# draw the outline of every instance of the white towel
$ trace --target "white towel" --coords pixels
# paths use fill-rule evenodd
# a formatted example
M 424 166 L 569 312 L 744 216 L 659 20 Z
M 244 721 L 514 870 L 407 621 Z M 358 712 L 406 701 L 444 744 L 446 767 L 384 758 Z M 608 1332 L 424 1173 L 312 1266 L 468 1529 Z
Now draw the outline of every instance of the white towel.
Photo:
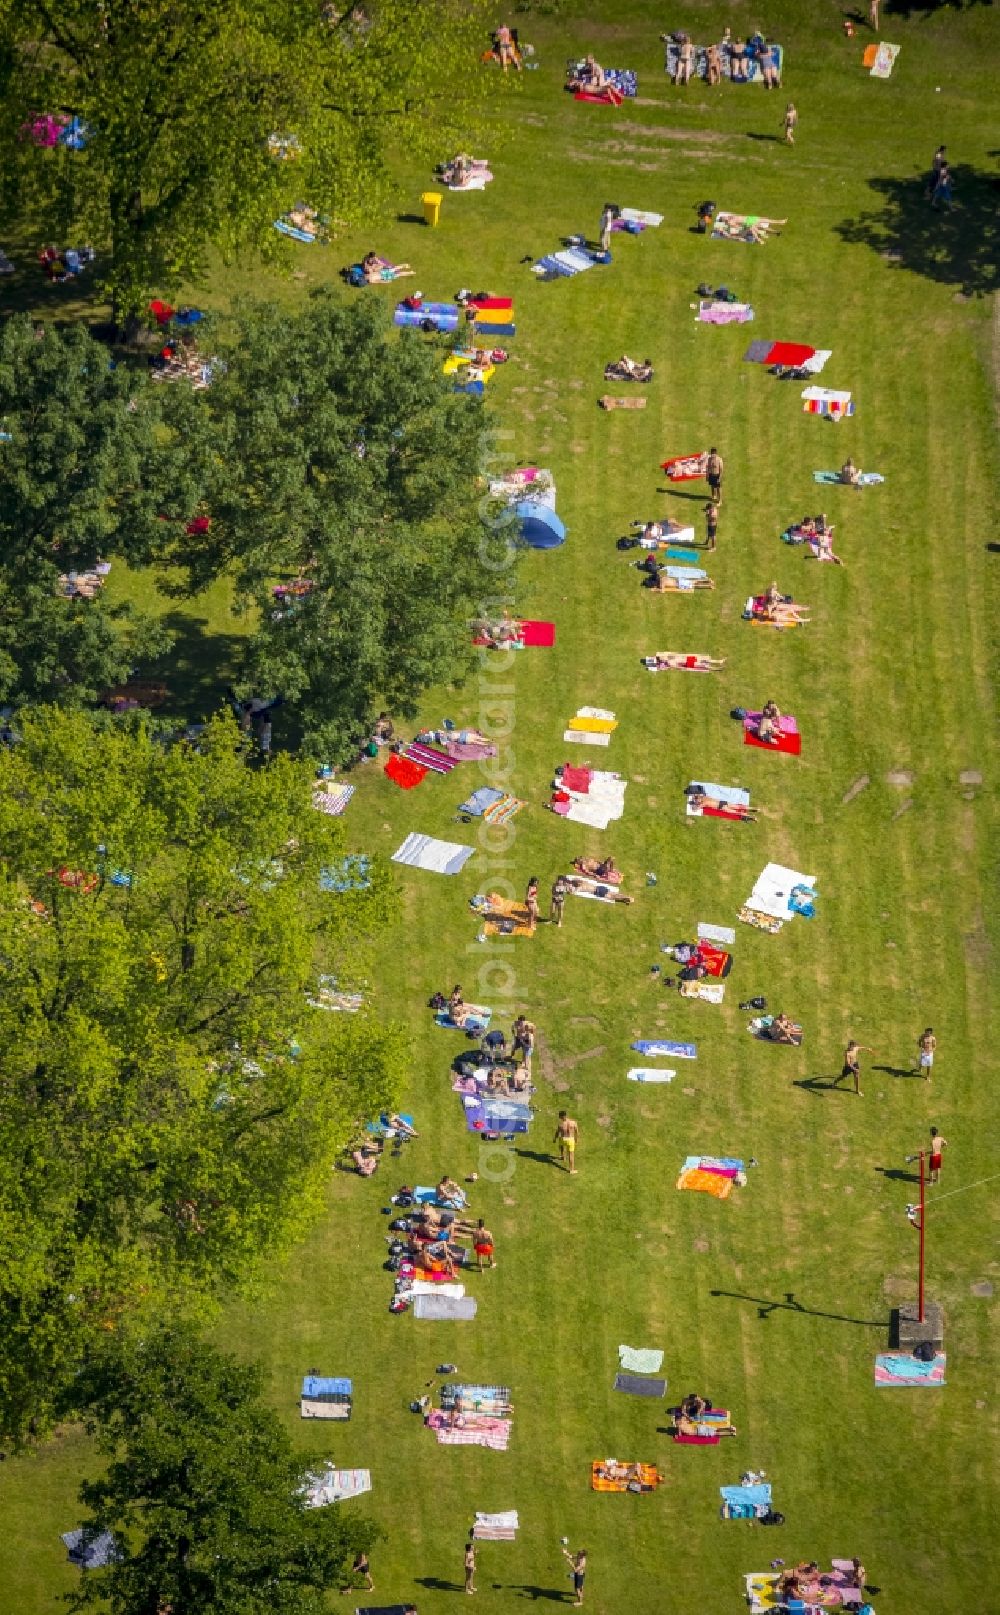
M 405 1293 L 414 1297 L 438 1294 L 457 1299 L 465 1296 L 465 1288 L 463 1284 L 447 1282 L 443 1283 L 421 1280 L 414 1280 Z
M 748 908 L 776 919 L 787 920 L 791 913 L 788 902 L 792 889 L 797 886 L 815 887 L 817 877 L 802 874 L 788 867 L 770 862 L 761 873 L 746 904 Z
M 519 1529 L 519 1521 L 517 1509 L 491 1513 L 477 1511 L 475 1515 L 475 1523 L 494 1529 L 515 1530 Z
M 611 734 L 606 732 L 594 732 L 567 730 L 563 734 L 563 741 L 572 744 L 582 744 L 603 747 L 609 747 L 611 739 Z
M 736 934 L 733 928 L 699 922 L 697 929 L 697 934 L 700 940 L 724 945 L 734 943 L 736 939 Z
M 649 1068 L 630 1068 L 627 1074 L 628 1080 L 644 1083 L 668 1083 L 677 1075 L 673 1069 Z

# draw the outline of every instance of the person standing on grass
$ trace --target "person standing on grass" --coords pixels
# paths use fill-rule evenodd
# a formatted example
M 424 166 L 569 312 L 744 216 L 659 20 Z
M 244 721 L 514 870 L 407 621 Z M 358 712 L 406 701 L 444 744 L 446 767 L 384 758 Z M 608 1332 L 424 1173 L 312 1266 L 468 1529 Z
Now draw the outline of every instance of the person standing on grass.
M 565 1546 L 562 1551 L 567 1561 L 571 1566 L 576 1608 L 582 1606 L 584 1599 L 584 1584 L 587 1561 L 587 1551 L 584 1547 L 572 1554 Z
M 838 1085 L 844 1078 L 849 1077 L 853 1078 L 854 1092 L 859 1098 L 863 1096 L 860 1086 L 860 1053 L 865 1052 L 876 1052 L 872 1047 L 861 1045 L 851 1038 L 846 1046 L 842 1071 L 836 1079 L 834 1085 Z
M 712 502 L 717 506 L 721 501 L 721 487 L 724 468 L 724 462 L 714 445 L 710 450 L 705 463 L 705 476 L 710 489 Z
M 710 499 L 705 505 L 704 510 L 706 521 L 706 541 L 705 546 L 707 550 L 712 551 L 716 550 L 716 543 L 718 520 L 718 506 L 714 499 Z
M 869 23 L 872 29 L 878 34 L 879 29 L 879 12 L 880 0 L 869 0 Z
M 794 145 L 794 133 L 798 120 L 798 114 L 794 103 L 789 102 L 787 106 L 783 124 L 785 138 L 785 142 L 790 145 Z
M 925 193 L 928 199 L 932 196 L 941 170 L 946 164 L 946 146 L 942 144 L 936 149 L 932 161 L 932 166 Z
M 953 206 L 952 197 L 952 177 L 949 165 L 945 162 L 938 172 L 931 199 L 931 207 L 937 209 L 939 201 L 943 202 L 950 212 Z
M 936 1125 L 932 1125 L 930 1130 L 931 1134 L 931 1141 L 929 1159 L 929 1183 L 934 1184 L 939 1183 L 943 1157 L 943 1149 L 948 1146 L 948 1141 L 942 1137 Z
M 565 1110 L 560 1110 L 554 1139 L 559 1145 L 559 1157 L 560 1163 L 567 1165 L 570 1175 L 576 1175 L 575 1160 L 575 1152 L 579 1134 L 579 1126 L 575 1119 L 571 1118 Z
M 517 1017 L 512 1026 L 513 1043 L 512 1048 L 512 1056 L 515 1060 L 520 1052 L 525 1066 L 530 1066 L 536 1030 L 535 1025 L 522 1014 Z
M 364 1590 L 372 1591 L 374 1587 L 368 1556 L 364 1551 L 360 1551 L 355 1556 L 351 1569 L 351 1575 L 355 1578 L 364 1578 Z M 343 1595 L 355 1590 L 354 1586 L 341 1589 Z
M 937 1041 L 932 1028 L 927 1027 L 917 1042 L 918 1056 L 918 1068 L 925 1080 L 930 1081 Z
M 532 876 L 529 880 L 526 890 L 525 899 L 525 906 L 528 916 L 531 930 L 534 931 L 539 917 L 539 905 L 538 900 L 539 884 L 537 876 Z
M 550 920 L 557 928 L 561 928 L 567 890 L 567 885 L 561 875 L 553 882 L 551 897 Z
M 478 1264 L 478 1270 L 483 1271 L 484 1258 L 490 1268 L 496 1268 L 493 1238 L 492 1234 L 486 1227 L 483 1219 L 479 1219 L 473 1235 L 473 1244 Z
M 470 1532 L 470 1537 L 465 1549 L 464 1567 L 465 1573 L 465 1592 L 470 1595 L 475 1594 L 477 1590 L 475 1586 L 476 1556 L 475 1544 Z

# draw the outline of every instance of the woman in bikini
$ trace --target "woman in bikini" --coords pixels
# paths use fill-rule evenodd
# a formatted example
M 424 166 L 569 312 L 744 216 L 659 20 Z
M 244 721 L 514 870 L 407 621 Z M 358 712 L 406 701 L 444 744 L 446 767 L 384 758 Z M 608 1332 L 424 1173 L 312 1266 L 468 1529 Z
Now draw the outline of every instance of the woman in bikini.
M 668 653 L 658 653 L 651 659 L 653 670 L 675 669 L 701 671 L 719 671 L 725 664 L 725 659 L 715 659 L 703 654 L 688 655 L 666 652 Z
M 718 812 L 722 812 L 747 822 L 754 822 L 760 810 L 745 804 L 733 804 L 710 796 L 699 788 L 689 789 L 686 793 L 688 801 L 696 807 L 703 810 L 707 808 Z

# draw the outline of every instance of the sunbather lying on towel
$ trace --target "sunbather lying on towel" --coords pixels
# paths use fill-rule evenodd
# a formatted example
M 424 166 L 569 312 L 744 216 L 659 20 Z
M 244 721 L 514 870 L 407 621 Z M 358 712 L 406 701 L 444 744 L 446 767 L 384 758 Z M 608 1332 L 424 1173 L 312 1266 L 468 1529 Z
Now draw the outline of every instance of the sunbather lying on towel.
M 605 88 L 606 77 L 603 69 L 592 54 L 588 54 L 582 63 L 574 69 L 570 69 L 567 75 L 566 88 L 571 91 L 586 91 L 595 92 Z
M 784 626 L 809 622 L 809 617 L 802 615 L 810 609 L 793 601 L 791 597 L 783 596 L 776 583 L 772 582 L 763 595 L 753 598 L 752 609 L 752 616 L 756 619 Z
M 351 1158 L 359 1175 L 367 1178 L 374 1174 L 378 1167 L 383 1147 L 382 1140 L 367 1140 L 351 1151 Z
M 675 1416 L 675 1433 L 679 1435 L 700 1436 L 737 1436 L 737 1430 L 730 1424 L 724 1424 L 713 1421 L 706 1423 L 687 1417 L 682 1413 Z
M 507 648 L 519 640 L 519 623 L 507 616 L 498 621 L 491 621 L 483 619 L 476 620 L 473 624 L 473 640 L 489 648 Z
M 621 1482 L 637 1481 L 641 1479 L 641 1474 L 643 1467 L 639 1462 L 631 1463 L 625 1463 L 610 1459 L 594 1466 L 594 1472 L 598 1478 L 610 1481 Z
M 654 370 L 650 360 L 639 362 L 632 360 L 627 354 L 623 354 L 619 359 L 606 365 L 604 375 L 606 380 L 616 380 L 642 382 L 648 382 L 653 378 Z
M 807 537 L 807 558 L 814 558 L 821 561 L 827 561 L 840 566 L 845 564 L 841 558 L 835 554 L 832 548 L 832 527 L 822 532 L 818 532 Z
M 467 1200 L 465 1192 L 456 1181 L 445 1174 L 436 1187 L 436 1197 L 439 1205 L 450 1208 L 459 1210 L 465 1207 Z
M 633 897 L 609 888 L 606 892 L 600 894 L 607 901 L 615 902 L 627 905 L 631 905 L 634 901 Z M 588 882 L 567 876 L 564 880 L 566 885 L 571 888 L 579 887 L 584 890 L 588 890 Z
M 377 284 L 411 276 L 415 273 L 408 263 L 392 264 L 370 251 L 362 260 L 362 268 L 366 284 Z
M 656 592 L 690 592 L 696 589 L 715 590 L 715 582 L 712 578 L 694 576 L 682 579 L 675 576 L 667 569 L 659 570 L 652 554 L 648 559 L 653 562 L 652 567 L 646 567 L 652 573 L 649 584 Z
M 725 659 L 717 659 L 701 654 L 685 655 L 681 653 L 663 652 L 644 659 L 646 666 L 654 671 L 670 669 L 691 670 L 703 672 L 716 671 L 725 666 Z
M 611 857 L 601 860 L 580 857 L 573 860 L 573 867 L 587 877 L 614 885 L 621 884 L 623 877 L 621 872 L 616 867 Z
M 710 796 L 699 785 L 692 785 L 685 788 L 685 796 L 694 807 L 703 810 L 707 808 L 747 822 L 755 821 L 760 810 L 746 804 L 735 804 Z
M 442 1238 L 450 1239 L 458 1235 L 471 1235 L 475 1226 L 470 1220 L 461 1218 L 457 1211 L 431 1206 L 427 1206 L 409 1214 L 407 1219 L 416 1238 L 424 1242 L 433 1242 Z

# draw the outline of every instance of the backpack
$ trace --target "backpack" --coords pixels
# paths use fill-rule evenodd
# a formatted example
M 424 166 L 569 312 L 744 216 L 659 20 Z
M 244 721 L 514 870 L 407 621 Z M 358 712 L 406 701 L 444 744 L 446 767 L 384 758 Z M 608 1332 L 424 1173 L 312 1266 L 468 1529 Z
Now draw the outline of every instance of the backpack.
M 933 1344 L 929 1341 L 924 1341 L 915 1346 L 913 1352 L 913 1356 L 919 1360 L 925 1362 L 932 1362 L 936 1354 L 936 1350 Z
M 785 1516 L 781 1513 L 770 1509 L 768 1512 L 759 1518 L 759 1524 L 767 1526 L 776 1526 L 785 1524 Z
M 635 536 L 623 536 L 617 540 L 616 548 L 620 551 L 624 551 L 638 546 L 640 542 L 639 538 Z

